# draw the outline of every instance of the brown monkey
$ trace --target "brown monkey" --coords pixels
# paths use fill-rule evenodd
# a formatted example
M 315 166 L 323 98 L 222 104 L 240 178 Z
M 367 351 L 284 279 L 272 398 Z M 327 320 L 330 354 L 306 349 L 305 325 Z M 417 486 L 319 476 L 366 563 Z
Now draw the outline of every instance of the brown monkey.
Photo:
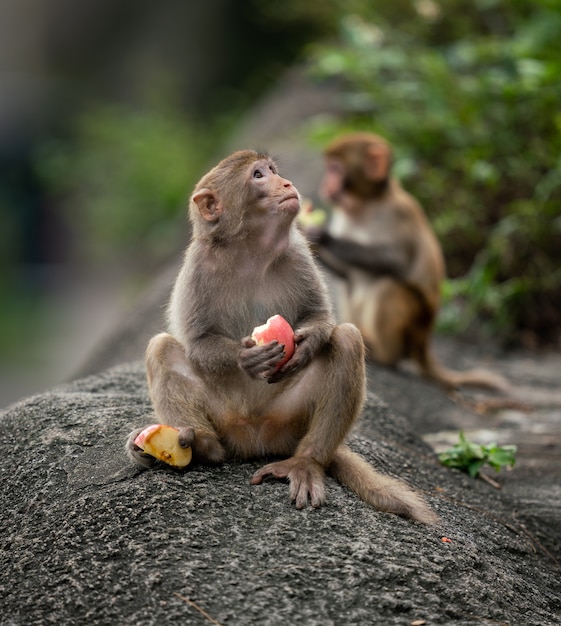
M 501 376 L 482 370 L 458 372 L 447 369 L 437 362 L 430 349 L 430 338 L 440 302 L 440 288 L 445 275 L 445 266 L 440 246 L 419 203 L 391 175 L 392 155 L 390 146 L 383 138 L 365 131 L 342 136 L 328 145 L 324 152 L 326 168 L 320 189 L 321 197 L 335 206 L 330 222 L 325 229 L 310 228 L 307 236 L 316 243 L 317 256 L 331 269 L 345 280 L 336 296 L 338 313 L 341 320 L 354 323 L 362 333 L 369 357 L 380 363 L 393 366 L 403 359 L 409 358 L 418 363 L 423 374 L 450 388 L 466 385 L 475 385 L 504 390 L 509 384 Z
M 437 518 L 417 494 L 400 481 L 377 473 L 343 442 L 362 408 L 365 388 L 364 349 L 359 331 L 352 324 L 335 325 L 325 290 L 304 237 L 293 221 L 300 208 L 300 196 L 291 182 L 279 176 L 276 164 L 265 154 L 241 150 L 223 160 L 197 183 L 189 205 L 194 234 L 173 290 L 168 310 L 169 332 L 157 335 L 150 341 L 146 357 L 148 385 L 157 420 L 180 429 L 180 444 L 192 447 L 194 461 L 206 463 L 271 456 L 284 457 L 256 471 L 250 482 L 260 484 L 266 476 L 289 479 L 291 497 L 297 508 L 320 506 L 325 501 L 324 474 L 328 472 L 376 508 L 429 523 Z M 296 348 L 292 357 L 276 372 L 276 366 L 283 356 L 284 347 L 275 341 L 259 346 L 249 337 L 253 328 L 275 314 L 280 314 L 294 327 Z M 130 434 L 126 448 L 133 461 L 150 467 L 154 462 L 133 443 L 138 430 Z

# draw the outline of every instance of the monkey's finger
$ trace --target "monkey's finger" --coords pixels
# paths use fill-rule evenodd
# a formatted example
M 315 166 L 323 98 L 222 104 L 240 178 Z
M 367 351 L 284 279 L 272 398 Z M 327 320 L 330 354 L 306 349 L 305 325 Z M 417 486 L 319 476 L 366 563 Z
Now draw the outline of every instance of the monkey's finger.
M 269 360 L 274 359 L 278 360 L 284 352 L 284 345 L 275 340 L 266 344 L 256 345 L 243 349 L 240 353 L 240 358 L 249 363 L 254 362 L 258 362 L 263 363 Z
M 193 428 L 189 426 L 190 427 L 183 427 L 179 429 L 179 433 L 178 437 L 179 445 L 184 448 L 191 446 L 195 438 L 195 432 Z
M 248 337 L 244 337 L 241 341 L 242 346 L 246 348 L 250 348 L 255 346 L 256 342 L 250 337 L 252 336 L 246 336 Z
M 308 500 L 313 508 L 318 508 L 325 502 L 325 488 L 323 480 L 320 476 L 316 476 L 311 474 L 289 476 L 291 483 L 291 497 L 294 502 L 297 509 L 301 509 L 307 507 Z
M 271 374 L 267 379 L 268 384 L 274 384 L 282 381 L 289 375 L 293 372 L 293 368 L 287 369 L 284 366 L 279 370 L 274 369 Z
M 301 361 L 298 357 L 294 356 L 284 365 L 278 370 L 274 372 L 268 380 L 269 383 L 275 383 L 279 382 L 284 379 L 288 376 L 298 371 L 301 367 Z
M 318 508 L 324 504 L 325 500 L 325 486 L 322 480 L 321 482 L 313 482 L 310 489 L 310 498 L 311 504 L 313 508 Z
M 284 357 L 284 346 L 275 341 L 271 343 L 242 350 L 239 356 L 239 364 L 250 376 L 260 378 L 267 379 L 274 374 L 278 366 L 279 361 Z
M 257 485 L 262 483 L 265 477 L 271 474 L 273 469 L 271 469 L 272 463 L 263 467 L 254 473 L 250 481 L 252 485 Z
M 251 479 L 250 483 L 256 485 L 262 483 L 264 478 L 271 476 L 275 478 L 286 478 L 288 474 L 288 470 L 284 469 L 282 463 L 272 463 L 262 467 L 259 471 L 255 472 Z
M 291 499 L 294 501 L 296 509 L 300 510 L 306 507 L 308 502 L 308 490 L 307 485 L 303 482 L 295 481 L 291 481 L 291 485 L 290 489 L 291 495 Z
M 285 376 L 286 375 L 282 372 L 282 368 L 281 370 L 276 370 L 275 368 L 266 379 L 269 384 L 274 384 L 279 382 L 283 380 Z
M 257 472 L 251 477 L 250 482 L 250 484 L 254 485 L 258 485 L 262 483 L 264 478 L 264 475 L 259 472 Z

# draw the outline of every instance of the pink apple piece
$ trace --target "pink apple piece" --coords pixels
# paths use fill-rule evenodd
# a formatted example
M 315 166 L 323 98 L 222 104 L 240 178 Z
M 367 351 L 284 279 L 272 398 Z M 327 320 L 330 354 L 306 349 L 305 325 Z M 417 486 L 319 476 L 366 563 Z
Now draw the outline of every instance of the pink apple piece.
M 280 344 L 284 346 L 284 350 L 285 354 L 282 360 L 277 364 L 277 370 L 281 368 L 292 356 L 295 350 L 294 332 L 291 326 L 282 316 L 277 314 L 269 318 L 265 324 L 255 327 L 252 334 L 252 338 L 259 346 L 275 340 Z

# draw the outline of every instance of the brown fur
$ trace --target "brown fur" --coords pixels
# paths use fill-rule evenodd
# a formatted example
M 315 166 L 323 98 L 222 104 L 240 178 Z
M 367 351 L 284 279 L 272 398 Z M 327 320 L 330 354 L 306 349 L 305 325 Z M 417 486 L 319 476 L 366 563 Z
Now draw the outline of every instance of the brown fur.
M 146 358 L 148 384 L 157 421 L 180 428 L 180 445 L 192 447 L 194 461 L 207 463 L 272 456 L 282 458 L 255 472 L 251 483 L 260 484 L 267 476 L 290 479 L 290 494 L 297 507 L 320 506 L 325 500 L 324 474 L 327 468 L 375 507 L 424 522 L 436 520 L 429 507 L 402 482 L 380 476 L 345 448 L 343 441 L 362 410 L 365 388 L 364 349 L 360 332 L 351 324 L 335 325 L 324 286 L 302 233 L 293 224 L 301 200 L 292 184 L 278 175 L 275 164 L 265 155 L 246 150 L 231 155 L 203 177 L 192 194 L 191 213 L 194 235 L 175 285 L 168 310 L 169 333 L 160 333 L 149 342 Z M 276 372 L 284 347 L 276 342 L 258 346 L 250 337 L 253 328 L 275 314 L 281 314 L 294 327 L 296 350 L 291 359 Z M 148 466 L 154 461 L 133 444 L 138 429 L 128 437 L 127 451 L 133 461 Z
M 417 363 L 424 375 L 451 389 L 466 384 L 498 389 L 508 389 L 508 383 L 502 376 L 482 370 L 459 372 L 447 369 L 438 363 L 430 349 L 430 338 L 440 303 L 440 288 L 445 275 L 445 266 L 440 246 L 420 205 L 390 174 L 392 158 L 390 145 L 383 139 L 370 133 L 354 133 L 334 140 L 325 150 L 326 170 L 320 191 L 323 197 L 335 205 L 333 217 L 324 233 L 312 232 L 309 237 L 317 242 L 316 250 L 320 260 L 344 279 L 344 285 L 338 290 L 336 299 L 339 319 L 356 324 L 363 335 L 369 357 L 380 363 L 393 366 L 409 357 Z

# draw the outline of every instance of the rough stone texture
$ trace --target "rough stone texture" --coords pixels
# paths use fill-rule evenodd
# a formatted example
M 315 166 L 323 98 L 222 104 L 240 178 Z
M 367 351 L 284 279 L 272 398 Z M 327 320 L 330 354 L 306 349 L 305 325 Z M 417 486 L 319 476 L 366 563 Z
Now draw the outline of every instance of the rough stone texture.
M 195 605 L 221 624 L 406 624 L 423 619 L 429 624 L 558 624 L 561 619 L 561 545 L 554 531 L 561 521 L 561 490 L 550 485 L 528 494 L 512 480 L 501 491 L 440 466 L 427 445 L 411 431 L 409 424 L 372 395 L 352 446 L 385 472 L 402 477 L 422 489 L 443 522 L 433 529 L 373 510 L 331 480 L 328 484 L 329 504 L 320 510 L 296 511 L 288 501 L 286 485 L 277 481 L 251 487 L 248 479 L 259 463 L 227 464 L 217 468 L 195 468 L 185 473 L 138 470 L 127 462 L 122 448 L 127 432 L 145 421 L 150 410 L 142 365 L 134 362 L 73 382 L 13 406 L 1 416 L 0 442 L 2 458 L 1 520 L 2 536 L 0 592 L 3 624 L 104 624 L 209 623 Z
M 248 480 L 260 463 L 227 464 L 216 468 L 194 467 L 183 474 L 171 470 L 143 471 L 128 463 L 123 448 L 127 432 L 151 419 L 141 357 L 147 338 L 162 328 L 162 313 L 176 268 L 171 268 L 84 366 L 81 374 L 92 374 L 16 404 L 0 414 L 1 487 L 0 492 L 0 623 L 9 626 L 55 624 L 220 624 L 391 625 L 434 624 L 547 626 L 561 624 L 561 401 L 558 388 L 560 355 L 502 354 L 440 338 L 435 347 L 449 366 L 492 365 L 512 377 L 519 402 L 533 404 L 533 411 L 521 404 L 490 407 L 489 398 L 467 393 L 451 397 L 412 374 L 369 366 L 369 401 L 351 445 L 381 470 L 403 478 L 423 492 L 442 518 L 439 526 L 427 527 L 373 510 L 332 480 L 328 480 L 328 505 L 318 510 L 296 511 L 288 499 L 287 485 L 272 481 L 252 487 Z M 498 475 L 501 489 L 440 466 L 431 448 L 447 443 L 459 430 L 520 445 L 520 461 L 513 471 Z M 271 100 L 278 118 L 283 98 L 290 103 L 288 118 L 295 115 L 294 92 L 282 85 Z M 264 127 L 259 132 L 261 146 L 275 144 Z M 279 154 L 299 147 L 284 143 Z

